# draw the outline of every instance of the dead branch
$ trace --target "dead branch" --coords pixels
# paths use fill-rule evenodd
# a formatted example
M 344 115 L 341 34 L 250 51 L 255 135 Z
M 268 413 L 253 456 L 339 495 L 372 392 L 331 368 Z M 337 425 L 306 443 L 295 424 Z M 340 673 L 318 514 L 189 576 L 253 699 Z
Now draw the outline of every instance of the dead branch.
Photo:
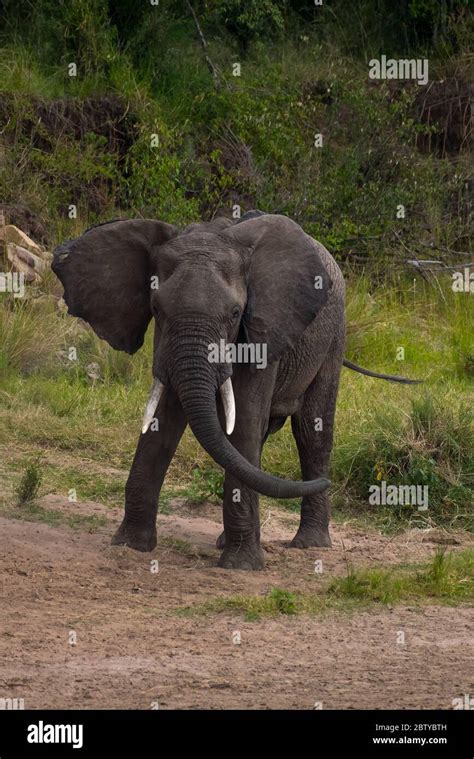
M 205 60 L 213 78 L 215 88 L 219 88 L 219 76 L 218 71 L 216 67 L 213 63 L 208 55 L 207 50 L 207 42 L 203 34 L 200 24 L 190 0 L 187 0 L 187 5 L 192 16 L 195 24 L 203 51 Z

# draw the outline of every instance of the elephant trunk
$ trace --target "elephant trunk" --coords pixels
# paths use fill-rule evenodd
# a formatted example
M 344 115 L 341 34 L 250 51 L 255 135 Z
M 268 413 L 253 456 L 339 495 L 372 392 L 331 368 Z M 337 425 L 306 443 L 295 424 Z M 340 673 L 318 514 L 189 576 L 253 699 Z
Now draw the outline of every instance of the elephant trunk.
M 211 457 L 227 471 L 250 488 L 266 496 L 277 498 L 296 498 L 321 492 L 329 486 L 329 481 L 325 478 L 309 481 L 288 481 L 263 472 L 248 461 L 235 449 L 222 430 L 217 411 L 216 398 L 218 386 L 222 384 L 222 377 L 219 378 L 215 368 L 207 360 L 207 346 L 199 360 L 190 365 L 189 361 L 180 361 L 176 354 L 170 374 L 172 384 L 178 395 L 189 425 L 198 441 Z M 189 352 L 181 344 L 179 353 L 189 356 Z M 228 394 L 228 387 L 224 395 Z

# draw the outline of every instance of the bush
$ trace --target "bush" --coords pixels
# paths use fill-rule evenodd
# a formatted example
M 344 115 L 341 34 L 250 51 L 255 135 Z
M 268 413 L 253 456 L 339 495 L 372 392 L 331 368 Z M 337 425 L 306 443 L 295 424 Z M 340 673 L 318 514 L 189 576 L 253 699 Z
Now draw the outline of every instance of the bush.
M 196 502 L 201 503 L 207 500 L 222 501 L 223 497 L 223 484 L 224 476 L 222 472 L 210 467 L 200 467 L 196 466 L 193 470 L 193 480 L 191 485 L 187 490 L 190 499 Z
M 406 417 L 393 407 L 388 411 L 379 411 L 374 414 L 373 425 L 362 437 L 357 436 L 345 454 L 347 470 L 350 474 L 348 485 L 360 498 L 367 500 L 370 486 L 384 480 L 389 485 L 412 485 L 429 486 L 429 508 L 427 515 L 438 524 L 472 527 L 472 485 L 470 479 L 474 470 L 474 413 L 467 404 L 461 404 L 455 409 L 439 404 L 429 394 L 419 399 L 412 400 L 410 413 Z M 392 508 L 395 519 L 401 520 L 413 518 L 414 509 L 412 505 L 400 505 Z
M 41 465 L 39 461 L 33 461 L 28 463 L 15 491 L 17 496 L 17 505 L 20 506 L 28 505 L 34 503 L 41 485 L 42 479 Z

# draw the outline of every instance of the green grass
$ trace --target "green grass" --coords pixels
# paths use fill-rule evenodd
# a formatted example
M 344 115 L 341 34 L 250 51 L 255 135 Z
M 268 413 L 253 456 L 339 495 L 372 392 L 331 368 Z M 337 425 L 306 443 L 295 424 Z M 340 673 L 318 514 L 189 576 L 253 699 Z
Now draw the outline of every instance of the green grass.
M 187 488 L 186 495 L 193 501 L 197 503 L 202 503 L 210 500 L 220 502 L 223 498 L 223 472 L 217 469 L 213 466 L 202 466 L 204 467 L 195 466 L 192 473 L 192 484 Z
M 413 601 L 417 602 L 435 600 L 451 603 L 474 600 L 474 550 L 468 550 L 463 552 L 449 554 L 443 551 L 438 551 L 430 563 L 425 566 L 391 570 L 372 569 L 366 570 L 355 570 L 350 566 L 346 577 L 335 580 L 328 588 L 328 592 L 336 597 L 388 604 Z
M 53 492 L 66 493 L 73 488 L 76 492 L 78 501 L 89 500 L 111 505 L 122 505 L 123 501 L 126 476 L 100 474 L 96 472 L 78 471 L 69 467 L 65 468 L 49 465 L 45 472 L 45 478 Z
M 404 485 L 415 484 L 428 487 L 429 508 L 427 512 L 418 512 L 414 506 L 381 507 L 385 515 L 391 514 L 393 522 L 424 525 L 435 524 L 472 529 L 473 512 L 472 493 L 474 465 L 474 415 L 466 400 L 456 398 L 451 406 L 448 393 L 442 400 L 426 391 L 412 399 L 409 407 L 402 413 L 393 404 L 377 411 L 369 428 L 347 439 L 335 452 L 333 467 L 338 473 L 346 472 L 346 481 L 353 493 L 362 500 L 367 499 L 369 486 L 383 479 L 387 484 Z
M 73 529 L 95 532 L 99 530 L 107 525 L 107 520 L 105 516 L 91 515 L 82 515 L 74 513 L 68 514 L 64 512 L 53 509 L 46 509 L 39 505 L 34 503 L 29 503 L 24 506 L 16 508 L 5 507 L 2 511 L 2 515 L 11 518 L 20 519 L 25 521 L 38 522 L 46 524 L 52 527 L 67 526 Z
M 413 257 L 443 258 L 445 249 L 470 251 L 467 184 L 472 160 L 466 146 L 451 161 L 416 149 L 416 140 L 425 129 L 413 115 L 413 93 L 408 87 L 398 94 L 384 86 L 367 86 L 368 41 L 395 31 L 375 25 L 371 2 L 359 9 L 372 33 L 367 36 L 361 18 L 354 24 L 342 8 L 328 9 L 323 26 L 302 23 L 292 12 L 283 19 L 285 34 L 278 34 L 280 11 L 267 2 L 253 4 L 253 12 L 239 17 L 249 48 L 240 48 L 241 34 L 227 28 L 235 2 L 201 10 L 210 53 L 226 81 L 222 88 L 214 88 L 188 8 L 136 6 L 132 25 L 115 9 L 100 0 L 58 4 L 40 0 L 27 17 L 11 8 L 0 42 L 0 76 L 4 111 L 0 107 L 0 195 L 6 202 L 27 206 L 43 220 L 52 244 L 79 235 L 88 224 L 118 216 L 150 216 L 183 225 L 230 211 L 234 203 L 287 214 L 328 247 L 347 274 L 348 357 L 372 369 L 426 379 L 424 387 L 395 386 L 343 370 L 331 468 L 336 519 L 354 518 L 387 531 L 434 524 L 472 530 L 472 407 L 474 299 L 468 294 L 453 294 L 449 273 L 429 282 L 414 276 L 403 261 Z M 101 466 L 130 469 L 151 377 L 152 328 L 148 332 L 143 349 L 133 357 L 117 352 L 56 307 L 61 286 L 51 272 L 21 300 L 0 294 L 0 445 L 9 464 L 19 450 L 30 457 L 54 451 L 55 462 L 44 467 L 43 486 L 54 493 L 76 485 L 80 497 L 114 503 L 122 498 L 123 477 L 97 473 Z M 197 502 L 222 497 L 222 474 L 187 430 L 167 474 L 166 491 L 185 493 Z M 429 484 L 429 512 L 367 507 L 367 492 L 380 474 L 393 484 Z M 456 17 L 457 53 L 448 55 L 441 42 L 430 53 L 430 69 L 438 82 L 455 73 L 461 88 L 468 77 L 467 22 Z M 263 468 L 286 478 L 301 477 L 289 423 L 265 445 Z M 72 98 L 75 110 L 72 127 L 62 117 L 63 98 Z M 121 148 L 102 133 L 109 120 L 113 132 L 127 132 Z M 315 129 L 325 133 L 324 151 L 312 149 Z M 363 276 L 351 258 L 354 252 L 370 261 Z M 92 383 L 87 368 L 91 362 L 100 365 L 100 379 Z M 65 210 L 74 198 L 79 218 L 70 220 Z M 406 205 L 406 220 L 395 219 L 396 204 Z M 67 76 L 67 62 L 78 63 L 78 77 Z M 242 77 L 232 77 L 233 60 L 242 62 Z M 364 46 L 346 44 L 363 29 Z M 159 133 L 160 150 L 150 149 L 150 134 Z M 300 508 L 296 500 L 280 503 L 293 512 Z M 428 15 L 437 30 L 439 20 L 433 8 Z M 91 462 L 91 466 L 73 465 L 71 457 Z M 268 12 L 276 33 L 269 38 Z M 405 350 L 404 361 L 396 360 L 399 347 Z M 165 491 L 161 505 L 166 510 L 169 497 Z M 57 461 L 63 451 L 70 463 Z M 78 359 L 68 359 L 72 347 Z
M 75 490 L 78 500 L 90 500 L 112 505 L 122 502 L 127 473 L 106 473 L 90 462 L 81 462 L 75 467 L 70 465 L 68 461 L 62 462 L 60 452 L 53 457 L 58 461 L 54 463 L 47 461 L 47 453 L 43 452 L 40 460 L 31 462 L 27 459 L 25 464 L 24 457 L 13 458 L 9 461 L 8 470 L 13 473 L 17 482 L 14 493 L 26 494 L 19 500 L 30 502 L 35 499 L 41 487 L 43 493 L 55 493 L 66 494 L 71 490 Z M 20 474 L 20 478 L 15 477 L 16 471 Z
M 330 467 L 336 518 L 356 517 L 388 532 L 408 526 L 433 526 L 473 529 L 472 489 L 474 466 L 474 429 L 472 405 L 472 379 L 469 372 L 470 338 L 474 322 L 472 298 L 445 292 L 449 307 L 429 289 L 419 289 L 412 303 L 408 279 L 373 287 L 364 277 L 348 281 L 349 340 L 346 354 L 368 368 L 426 378 L 424 386 L 402 386 L 361 376 L 343 368 L 337 408 L 335 443 Z M 0 307 L 0 330 L 3 370 L 0 380 L 0 441 L 7 461 L 13 462 L 16 449 L 31 457 L 54 450 L 54 462 L 44 467 L 44 484 L 49 492 L 65 492 L 75 486 L 80 498 L 116 503 L 122 502 L 125 475 L 105 474 L 97 470 L 108 466 L 128 472 L 140 431 L 140 421 L 150 384 L 152 353 L 152 329 L 148 331 L 144 347 L 134 358 L 116 352 L 73 319 L 58 311 L 48 296 L 56 285 L 53 279 L 45 281 L 43 297 L 31 298 L 19 307 L 5 296 Z M 222 497 L 222 474 L 187 430 L 171 465 L 164 487 L 198 501 Z M 429 485 L 429 511 L 419 513 L 416 508 L 368 507 L 368 488 L 382 477 L 390 484 Z M 270 437 L 263 453 L 263 468 L 286 478 L 300 478 L 298 457 L 288 421 L 282 431 Z M 100 365 L 100 380 L 92 382 L 86 373 L 89 363 Z M 406 346 L 406 362 L 396 362 L 393 351 L 397 344 Z M 297 512 L 299 501 L 280 501 L 283 507 Z M 77 360 L 69 361 L 69 348 L 76 348 Z M 77 467 L 71 457 L 87 462 Z
M 17 501 L 17 506 L 21 507 L 33 504 L 38 494 L 42 479 L 41 465 L 39 461 L 32 461 L 27 464 L 15 490 Z
M 457 553 L 438 552 L 428 564 L 396 566 L 389 569 L 358 569 L 348 566 L 347 575 L 337 579 L 311 593 L 302 593 L 275 587 L 263 595 L 242 595 L 217 598 L 195 606 L 181 608 L 178 613 L 188 616 L 218 613 L 243 614 L 248 621 L 257 620 L 263 617 L 276 617 L 283 615 L 319 614 L 324 612 L 349 610 L 377 605 L 414 604 L 450 604 L 474 602 L 474 550 L 467 550 Z

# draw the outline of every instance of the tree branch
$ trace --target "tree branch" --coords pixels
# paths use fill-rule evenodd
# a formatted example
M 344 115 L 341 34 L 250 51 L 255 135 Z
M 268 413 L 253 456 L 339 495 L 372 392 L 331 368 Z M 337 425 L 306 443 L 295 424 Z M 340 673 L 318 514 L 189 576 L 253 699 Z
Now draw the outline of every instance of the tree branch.
M 204 53 L 204 57 L 206 61 L 208 67 L 212 75 L 215 87 L 218 88 L 219 86 L 219 77 L 218 70 L 209 57 L 207 53 L 207 43 L 202 31 L 199 21 L 193 8 L 191 4 L 190 0 L 187 0 L 187 5 L 192 16 L 199 36 L 201 45 Z

